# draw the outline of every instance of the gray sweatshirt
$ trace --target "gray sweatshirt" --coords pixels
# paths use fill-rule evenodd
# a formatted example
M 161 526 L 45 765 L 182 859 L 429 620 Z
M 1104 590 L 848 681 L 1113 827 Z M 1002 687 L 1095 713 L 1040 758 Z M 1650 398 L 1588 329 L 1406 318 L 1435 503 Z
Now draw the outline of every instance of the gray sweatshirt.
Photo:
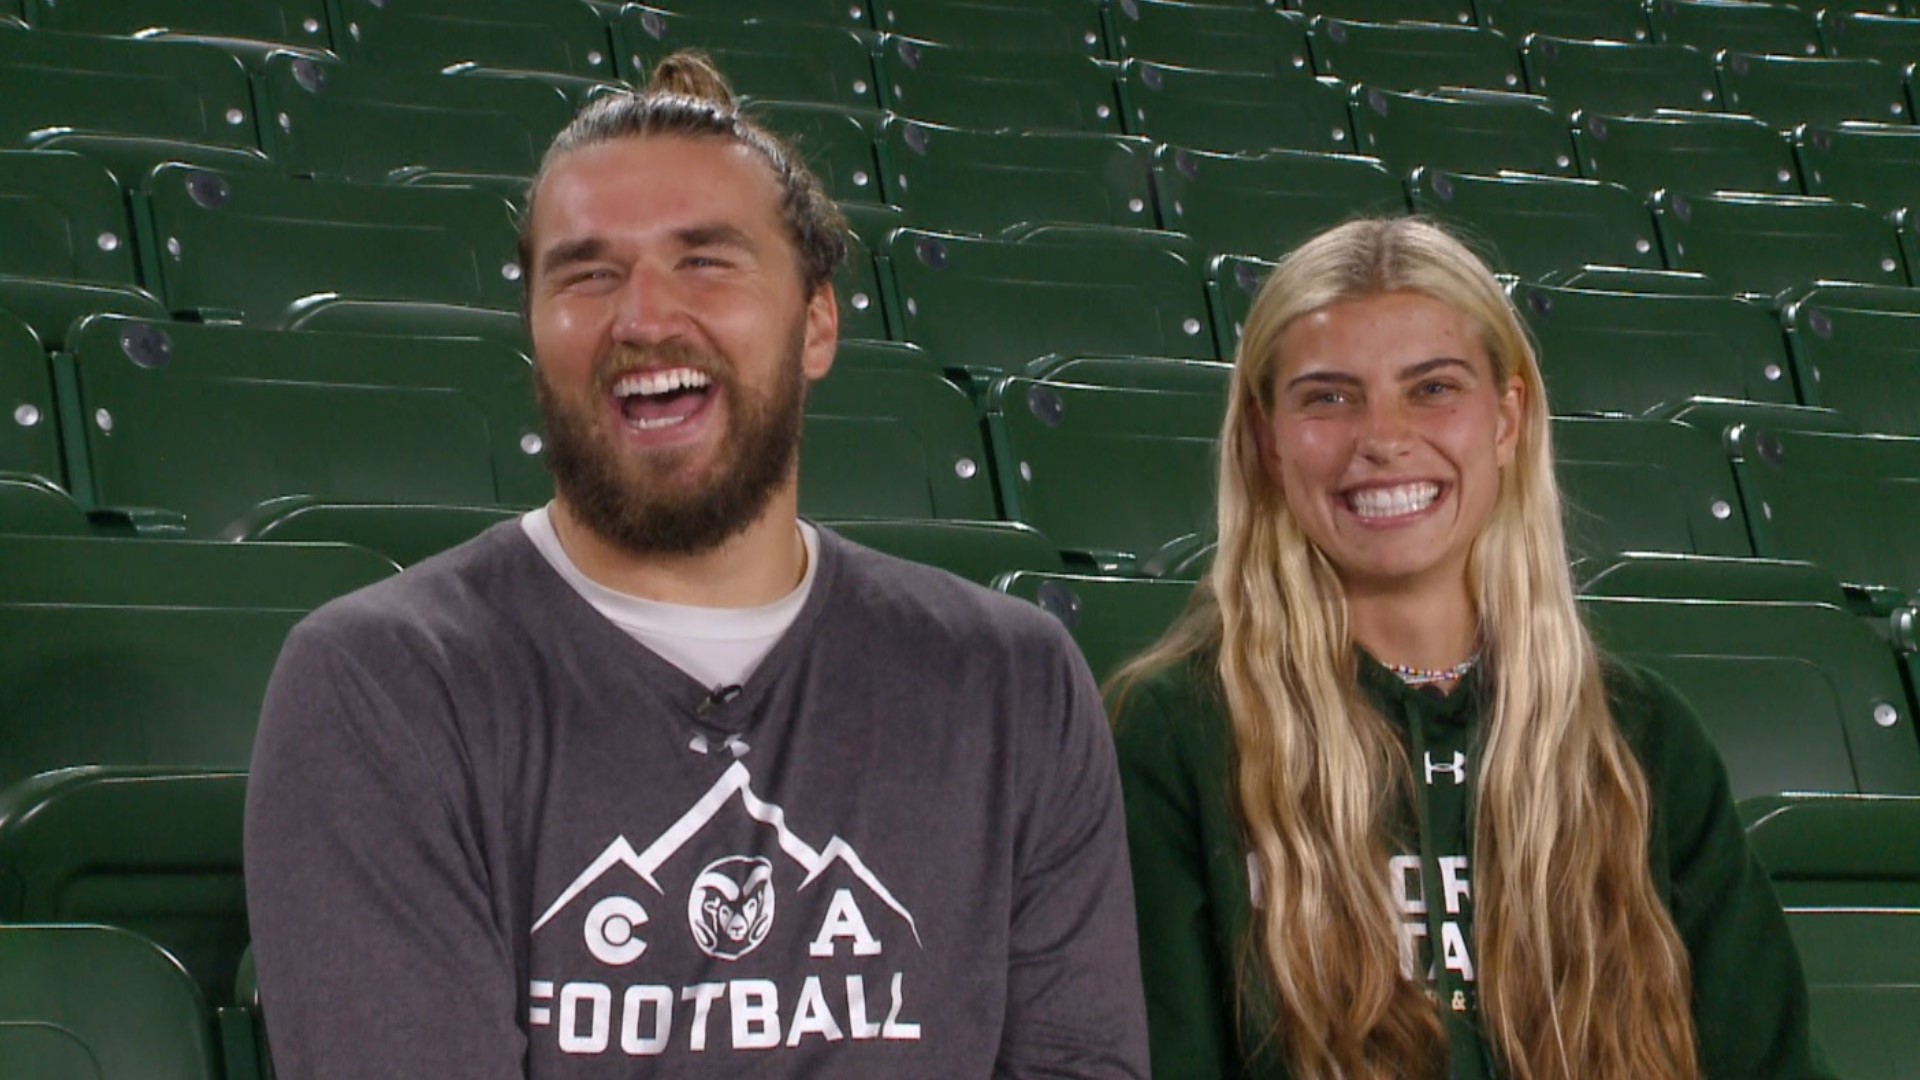
M 513 521 L 462 547 L 319 610 L 290 636 L 268 692 L 253 762 L 246 835 L 248 897 L 261 990 L 277 1072 L 288 1080 L 370 1077 L 1145 1077 L 1146 1043 L 1128 869 L 1113 751 L 1091 676 L 1061 628 L 1040 610 L 823 532 L 817 580 L 801 614 L 741 691 L 724 701 L 600 617 L 542 558 Z

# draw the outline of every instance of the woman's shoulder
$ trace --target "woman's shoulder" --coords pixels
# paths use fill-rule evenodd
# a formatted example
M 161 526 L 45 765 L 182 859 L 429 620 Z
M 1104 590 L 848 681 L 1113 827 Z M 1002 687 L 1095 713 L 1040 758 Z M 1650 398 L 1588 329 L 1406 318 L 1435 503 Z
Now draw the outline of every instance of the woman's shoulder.
M 1192 654 L 1121 681 L 1109 691 L 1108 698 L 1116 741 L 1123 757 L 1152 760 L 1200 755 L 1209 757 L 1223 753 L 1228 740 L 1229 721 L 1215 662 L 1210 654 Z

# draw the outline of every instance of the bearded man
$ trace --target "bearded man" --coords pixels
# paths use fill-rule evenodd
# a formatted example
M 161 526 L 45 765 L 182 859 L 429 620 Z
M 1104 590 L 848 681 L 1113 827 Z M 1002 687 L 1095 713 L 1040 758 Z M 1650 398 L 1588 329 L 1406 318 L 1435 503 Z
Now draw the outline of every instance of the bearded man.
M 291 635 L 271 683 L 254 756 L 246 836 L 248 895 L 268 1038 L 281 1078 L 829 1077 L 1145 1077 L 1144 1019 L 1123 827 L 1111 744 L 1091 676 L 1059 626 L 1036 608 L 853 545 L 797 516 L 797 459 L 806 389 L 831 368 L 838 334 L 832 275 L 848 249 L 843 219 L 790 148 L 737 113 L 724 82 L 699 57 L 663 61 L 646 93 L 599 98 L 555 140 L 531 186 L 520 252 L 554 501 L 403 574 L 322 608 Z

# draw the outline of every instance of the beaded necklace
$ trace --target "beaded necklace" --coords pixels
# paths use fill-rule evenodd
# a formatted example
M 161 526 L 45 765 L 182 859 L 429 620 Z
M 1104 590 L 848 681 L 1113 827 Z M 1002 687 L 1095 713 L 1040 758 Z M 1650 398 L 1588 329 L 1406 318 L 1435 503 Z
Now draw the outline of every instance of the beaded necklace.
M 1420 687 L 1461 678 L 1473 669 L 1479 658 L 1477 651 L 1463 661 L 1450 667 L 1437 669 L 1426 669 L 1390 663 L 1387 667 L 1407 685 L 1411 687 Z

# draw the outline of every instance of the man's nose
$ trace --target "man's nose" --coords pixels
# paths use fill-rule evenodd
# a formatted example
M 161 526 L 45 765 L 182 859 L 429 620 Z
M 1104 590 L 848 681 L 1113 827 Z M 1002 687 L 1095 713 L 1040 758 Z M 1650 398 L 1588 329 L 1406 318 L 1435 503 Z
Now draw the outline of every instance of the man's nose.
M 643 265 L 634 267 L 622 283 L 617 298 L 618 305 L 613 330 L 615 339 L 621 343 L 643 346 L 655 345 L 685 334 L 689 325 L 685 299 L 680 285 L 671 273 Z

